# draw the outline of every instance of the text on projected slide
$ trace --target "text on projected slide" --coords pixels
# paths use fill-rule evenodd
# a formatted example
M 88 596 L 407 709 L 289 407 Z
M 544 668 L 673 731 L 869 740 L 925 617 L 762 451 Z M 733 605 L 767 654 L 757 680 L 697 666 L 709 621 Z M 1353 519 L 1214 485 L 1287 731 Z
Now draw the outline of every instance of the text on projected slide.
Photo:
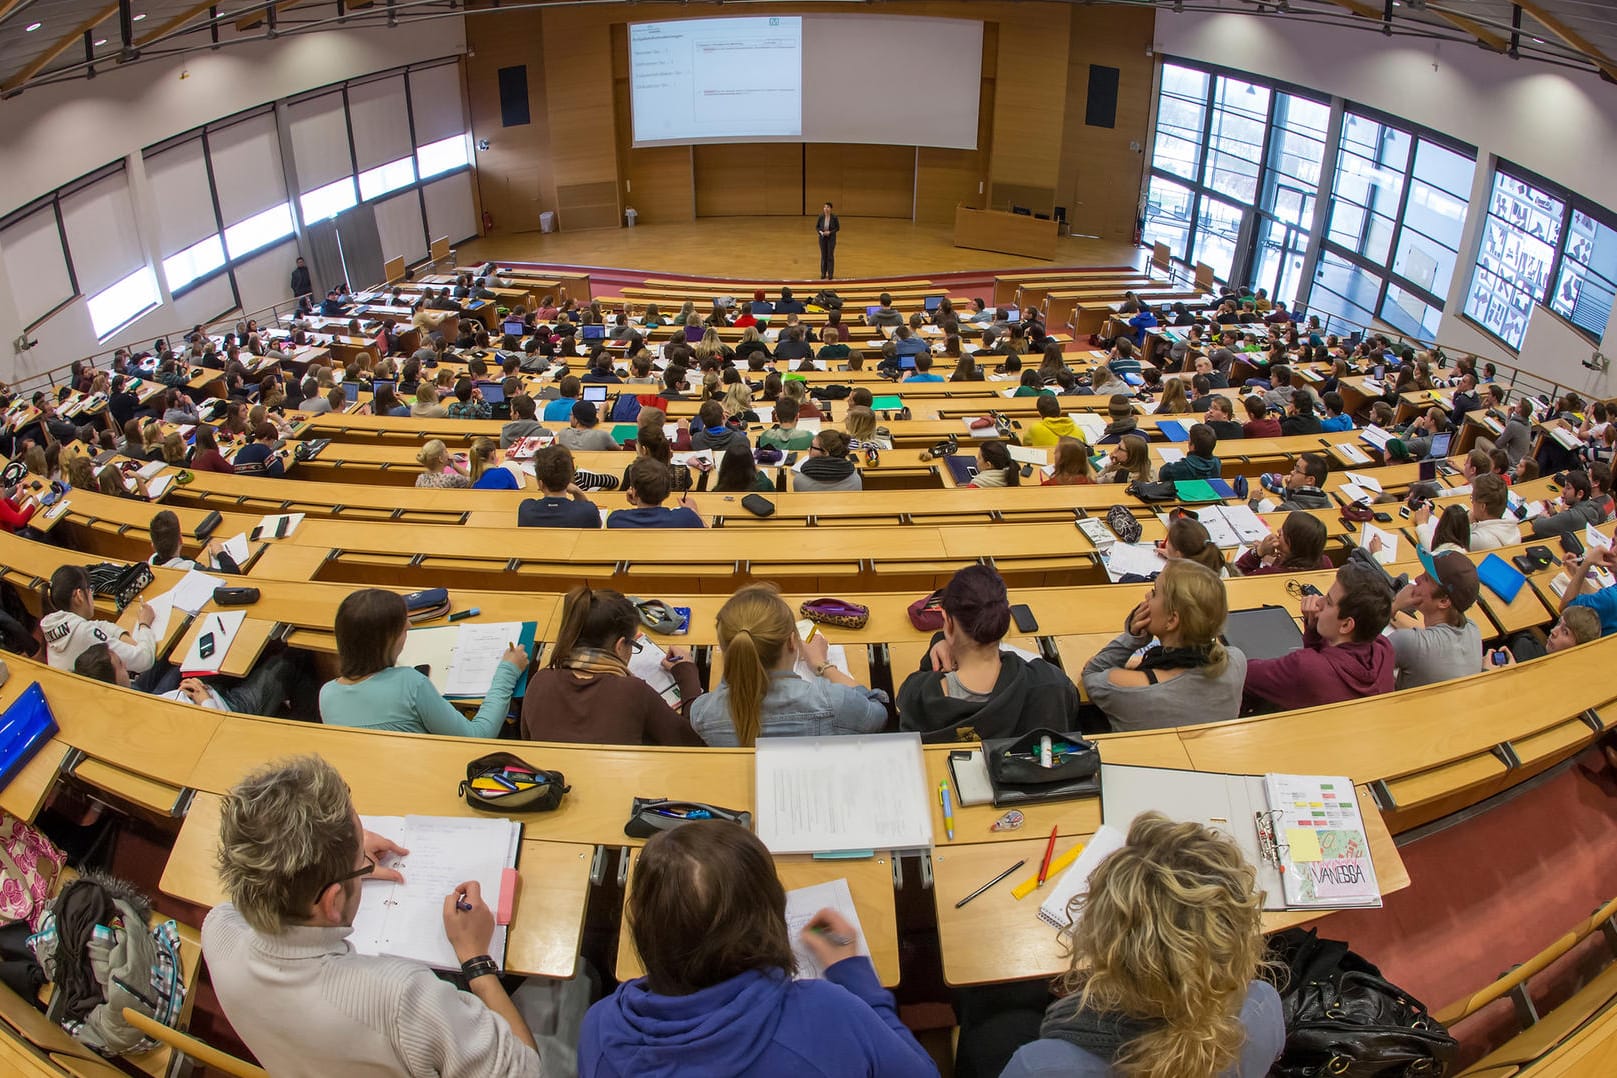
M 802 134 L 802 19 L 795 16 L 770 16 L 635 24 L 630 27 L 631 100 L 635 143 L 742 137 L 796 137 Z

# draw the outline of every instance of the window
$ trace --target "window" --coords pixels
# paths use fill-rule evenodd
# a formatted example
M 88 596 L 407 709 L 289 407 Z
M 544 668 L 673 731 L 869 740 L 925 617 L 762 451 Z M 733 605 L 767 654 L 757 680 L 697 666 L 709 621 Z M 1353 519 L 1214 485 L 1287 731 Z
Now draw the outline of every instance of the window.
M 1552 193 L 1500 170 L 1495 174 L 1477 262 L 1463 313 L 1515 350 L 1521 346 L 1534 302 L 1545 300 L 1566 214 L 1566 202 Z
M 223 243 L 217 233 L 163 260 L 163 273 L 171 293 L 177 293 L 187 285 L 223 267 L 226 261 Z
M 460 134 L 417 148 L 416 155 L 419 166 L 419 177 L 423 179 L 470 165 L 468 135 Z
M 325 220 L 356 204 L 354 178 L 347 177 L 303 194 L 299 200 L 304 222 Z
M 1617 230 L 1582 211 L 1573 212 L 1563 261 L 1551 308 L 1597 340 L 1604 335 L 1617 291 Z
M 160 305 L 161 300 L 156 277 L 150 267 L 143 267 L 88 299 L 87 304 L 93 328 L 99 340 L 104 340 L 137 318 Z
M 416 181 L 414 158 L 406 157 L 360 173 L 358 180 L 360 198 L 365 201 L 369 201 L 387 193 L 410 185 Z
M 1189 188 L 1159 176 L 1152 176 L 1148 190 L 1146 224 L 1142 235 L 1146 243 L 1163 243 L 1169 248 L 1171 257 L 1188 262 L 1193 192 Z
M 224 235 L 225 245 L 231 260 L 237 259 L 292 234 L 294 228 L 290 203 L 284 203 L 254 215 L 241 222 L 226 229 Z

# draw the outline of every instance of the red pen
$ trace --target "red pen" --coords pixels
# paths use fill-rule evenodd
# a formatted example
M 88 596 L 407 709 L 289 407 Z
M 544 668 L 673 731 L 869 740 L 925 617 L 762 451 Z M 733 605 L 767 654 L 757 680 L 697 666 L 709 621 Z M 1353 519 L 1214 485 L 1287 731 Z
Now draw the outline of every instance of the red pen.
M 1059 827 L 1053 826 L 1037 878 L 1037 887 L 1041 888 L 1046 881 L 1054 850 Z

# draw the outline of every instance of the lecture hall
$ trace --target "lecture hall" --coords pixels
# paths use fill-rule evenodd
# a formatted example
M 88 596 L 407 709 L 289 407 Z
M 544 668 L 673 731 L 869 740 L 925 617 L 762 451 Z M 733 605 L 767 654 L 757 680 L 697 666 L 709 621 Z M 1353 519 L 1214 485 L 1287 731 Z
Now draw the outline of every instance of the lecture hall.
M 1617 1073 L 1617 380 L 1617 7 L 1597 0 L 531 0 L 0 0 L 0 605 L 0 1075 L 43 1076 L 669 1076 L 1610 1078 Z

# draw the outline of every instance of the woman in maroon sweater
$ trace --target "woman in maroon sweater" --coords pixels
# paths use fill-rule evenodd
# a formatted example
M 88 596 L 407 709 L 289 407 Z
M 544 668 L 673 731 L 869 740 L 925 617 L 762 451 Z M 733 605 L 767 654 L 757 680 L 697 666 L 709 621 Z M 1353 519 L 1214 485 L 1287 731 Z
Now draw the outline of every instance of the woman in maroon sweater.
M 1324 551 L 1328 530 L 1319 518 L 1301 510 L 1289 513 L 1278 532 L 1267 535 L 1237 560 L 1236 567 L 1244 575 L 1252 576 L 1273 573 L 1291 573 L 1333 568 Z
M 702 745 L 702 741 L 691 728 L 685 712 L 702 690 L 697 669 L 685 649 L 670 647 L 661 667 L 678 687 L 680 710 L 673 709 L 660 694 L 627 667 L 638 649 L 638 621 L 634 605 L 617 591 L 592 589 L 588 584 L 573 589 L 565 598 L 562 622 L 547 668 L 530 678 L 519 723 L 523 740 L 605 744 Z
M 194 453 L 190 466 L 196 470 L 219 472 L 234 475 L 235 467 L 221 455 L 215 435 L 210 428 L 201 427 L 196 431 Z

